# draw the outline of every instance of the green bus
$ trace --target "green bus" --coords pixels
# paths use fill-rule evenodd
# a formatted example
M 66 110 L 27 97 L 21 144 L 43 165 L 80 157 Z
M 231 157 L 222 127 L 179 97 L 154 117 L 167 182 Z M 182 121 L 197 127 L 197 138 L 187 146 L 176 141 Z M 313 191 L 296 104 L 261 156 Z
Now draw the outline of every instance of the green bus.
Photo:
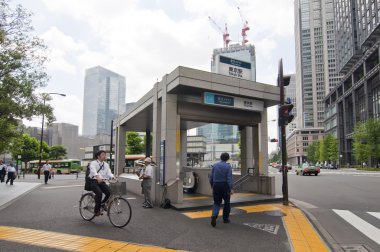
M 82 170 L 81 161 L 77 159 L 67 159 L 63 160 L 49 160 L 47 161 L 52 167 L 54 173 L 57 174 L 66 174 L 77 173 L 77 172 Z M 37 174 L 38 170 L 38 168 L 39 160 L 29 161 L 29 169 L 35 174 Z M 45 164 L 46 162 L 45 160 L 41 160 L 41 165 Z M 43 173 L 43 171 L 41 168 L 41 173 Z

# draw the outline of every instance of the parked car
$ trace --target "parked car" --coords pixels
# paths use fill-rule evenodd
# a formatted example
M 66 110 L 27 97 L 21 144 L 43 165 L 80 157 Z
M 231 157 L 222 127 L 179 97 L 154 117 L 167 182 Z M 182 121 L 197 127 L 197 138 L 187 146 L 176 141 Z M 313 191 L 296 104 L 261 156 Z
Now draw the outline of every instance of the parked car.
M 297 166 L 296 173 L 298 176 L 299 174 L 303 175 L 303 176 L 307 174 L 309 175 L 313 174 L 317 177 L 320 172 L 320 168 L 313 165 L 311 165 L 308 163 L 303 163 L 303 164 L 298 167 Z

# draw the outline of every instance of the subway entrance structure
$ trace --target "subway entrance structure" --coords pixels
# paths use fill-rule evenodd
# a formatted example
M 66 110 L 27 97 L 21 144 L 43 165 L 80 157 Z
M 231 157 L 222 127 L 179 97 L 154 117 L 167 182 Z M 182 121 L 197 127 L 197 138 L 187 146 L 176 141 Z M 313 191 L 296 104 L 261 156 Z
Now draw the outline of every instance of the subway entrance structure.
M 212 168 L 194 168 L 186 167 L 187 130 L 191 129 L 210 123 L 226 124 L 239 126 L 241 138 L 241 175 L 234 177 L 234 181 L 250 173 L 250 177 L 241 187 L 246 191 L 262 194 L 275 195 L 275 179 L 268 174 L 268 146 L 267 123 L 267 108 L 279 104 L 280 100 L 280 87 L 179 66 L 169 74 L 164 75 L 160 82 L 155 83 L 152 89 L 145 94 L 130 110 L 118 118 L 114 125 L 116 141 L 115 173 L 127 180 L 127 190 L 137 193 L 141 193 L 141 186 L 136 175 L 123 174 L 125 163 L 126 131 L 132 131 L 145 132 L 152 135 L 152 154 L 147 147 L 147 153 L 157 165 L 154 172 L 152 192 L 152 199 L 159 204 L 166 186 L 167 190 L 166 197 L 173 203 L 181 204 L 183 200 L 183 171 L 195 170 L 199 177 L 199 184 L 197 188 L 197 193 L 205 195 L 213 195 L 207 178 Z M 150 146 L 150 139 L 148 136 L 146 146 Z

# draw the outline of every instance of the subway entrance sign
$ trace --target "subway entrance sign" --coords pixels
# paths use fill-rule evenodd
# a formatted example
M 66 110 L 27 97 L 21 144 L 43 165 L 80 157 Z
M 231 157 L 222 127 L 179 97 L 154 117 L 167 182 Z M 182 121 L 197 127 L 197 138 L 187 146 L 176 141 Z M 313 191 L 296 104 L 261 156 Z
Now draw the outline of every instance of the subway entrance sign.
M 246 98 L 233 96 L 229 96 L 221 94 L 209 92 L 204 92 L 203 95 L 203 103 L 209 105 L 228 107 L 239 109 L 254 111 L 260 111 L 260 112 L 264 110 L 264 103 L 263 101 Z

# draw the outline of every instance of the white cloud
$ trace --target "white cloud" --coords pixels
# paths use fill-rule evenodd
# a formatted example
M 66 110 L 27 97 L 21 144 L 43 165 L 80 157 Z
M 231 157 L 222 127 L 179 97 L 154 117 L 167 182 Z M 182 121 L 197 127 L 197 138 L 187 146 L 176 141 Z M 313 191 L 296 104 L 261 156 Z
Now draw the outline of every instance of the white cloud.
M 159 8 L 144 9 L 139 6 L 140 2 L 136 0 L 113 0 L 111 5 L 110 1 L 96 0 L 84 0 L 80 1 L 72 0 L 40 0 L 44 5 L 47 11 L 40 16 L 46 17 L 46 22 L 50 22 L 55 16 L 59 17 L 41 34 L 51 51 L 48 68 L 53 81 L 49 86 L 53 91 L 66 85 L 57 78 L 70 79 L 71 84 L 67 86 L 67 93 L 77 97 L 68 104 L 52 102 L 56 110 L 57 119 L 81 125 L 82 117 L 77 114 L 83 109 L 81 105 L 84 75 L 84 69 L 97 65 L 101 65 L 125 76 L 127 81 L 127 102 L 136 101 L 151 88 L 156 81 L 179 65 L 183 65 L 209 71 L 211 55 L 214 48 L 222 46 L 221 35 L 214 30 L 207 17 L 212 16 L 219 25 L 224 29 L 224 22 L 228 23 L 232 41 L 240 40 L 241 21 L 237 8 L 237 4 L 241 8 L 243 16 L 247 19 L 251 28 L 248 39 L 256 45 L 257 59 L 257 71 L 258 81 L 275 84 L 276 79 L 278 58 L 282 57 L 283 44 L 279 41 L 291 41 L 294 27 L 293 0 L 273 0 L 269 1 L 255 0 L 181 0 L 186 13 L 176 13 L 180 18 L 171 17 L 169 11 L 160 7 L 161 1 L 155 0 L 154 5 Z M 68 119 L 70 112 L 75 120 Z M 269 118 L 277 113 L 269 112 Z M 37 14 L 40 10 L 31 10 Z M 86 32 L 78 35 L 78 31 Z M 294 48 L 291 43 L 287 46 Z M 69 27 L 61 25 L 67 23 Z M 68 101 L 70 97 L 62 99 Z M 58 108 L 62 105 L 64 109 Z

